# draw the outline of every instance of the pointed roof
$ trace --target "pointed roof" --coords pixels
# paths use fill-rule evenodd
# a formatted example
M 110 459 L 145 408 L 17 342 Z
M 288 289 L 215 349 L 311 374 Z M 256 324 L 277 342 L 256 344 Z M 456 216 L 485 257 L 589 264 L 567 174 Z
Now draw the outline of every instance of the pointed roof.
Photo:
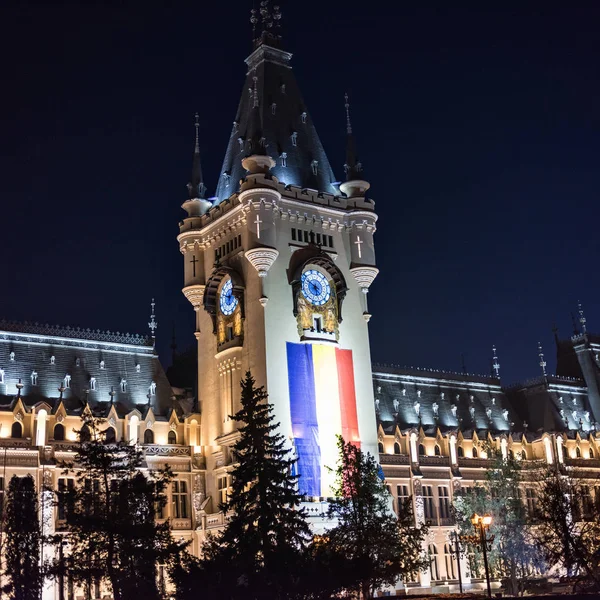
M 265 154 L 275 159 L 276 165 L 270 170 L 283 183 L 330 193 L 338 193 L 333 184 L 335 178 L 329 162 L 300 92 L 290 64 L 291 54 L 279 48 L 280 36 L 267 29 L 254 41 L 255 49 L 245 61 L 248 68 L 242 94 L 225 155 L 216 192 L 217 202 L 223 201 L 239 190 L 239 183 L 247 174 L 241 163 L 242 159 L 253 154 Z
M 192 174 L 190 183 L 187 186 L 189 199 L 204 199 L 206 190 L 206 186 L 204 185 L 200 159 L 199 138 L 199 116 L 197 112 L 195 115 L 195 145 L 193 157 Z

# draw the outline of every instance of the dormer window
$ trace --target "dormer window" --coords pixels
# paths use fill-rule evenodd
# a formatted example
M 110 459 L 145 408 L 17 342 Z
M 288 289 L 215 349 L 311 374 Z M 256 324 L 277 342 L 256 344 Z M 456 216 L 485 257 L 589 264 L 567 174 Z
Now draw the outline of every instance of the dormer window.
M 281 155 L 281 166 L 283 167 L 287 167 L 287 154 L 286 152 L 282 152 Z
M 0 369 L 0 384 L 4 384 L 5 383 L 4 378 L 5 373 L 3 369 Z
M 313 175 L 317 175 L 318 173 L 318 162 L 317 160 L 313 160 L 311 163 L 311 167 L 312 169 Z
M 283 85 L 282 83 L 280 89 L 282 94 L 285 94 L 286 92 L 286 84 L 284 83 Z
M 141 366 L 138 362 L 136 365 L 136 372 L 139 373 L 141 372 Z
M 307 118 L 307 114 L 306 112 L 302 112 L 301 115 L 301 119 L 303 124 L 306 124 Z
M 153 381 L 150 385 L 149 391 L 151 395 L 155 395 L 156 393 L 156 383 Z
M 15 361 L 15 352 L 13 351 L 11 351 L 9 357 L 10 357 L 10 361 L 13 362 Z
M 90 386 L 90 391 L 96 391 L 96 378 L 91 376 L 89 384 Z
M 294 131 L 291 136 L 292 145 L 295 146 L 297 146 L 297 136 L 298 136 L 297 132 Z
M 271 112 L 274 117 L 276 113 L 277 104 L 276 103 L 272 103 L 271 106 Z
M 51 365 L 55 365 L 55 357 L 53 354 L 50 358 L 50 363 Z
M 75 363 L 76 367 L 80 367 L 81 365 L 81 361 L 79 357 L 77 357 Z
M 105 361 L 103 360 L 101 360 L 99 365 L 101 370 L 104 370 L 105 368 Z
M 127 390 L 127 382 L 125 379 L 121 379 L 120 386 L 121 392 L 125 393 Z
M 35 371 L 34 370 L 31 374 L 31 382 L 32 386 L 37 386 L 38 384 L 38 373 Z
M 69 388 L 71 387 L 71 376 L 70 374 L 66 374 L 63 381 L 63 387 L 68 389 Z

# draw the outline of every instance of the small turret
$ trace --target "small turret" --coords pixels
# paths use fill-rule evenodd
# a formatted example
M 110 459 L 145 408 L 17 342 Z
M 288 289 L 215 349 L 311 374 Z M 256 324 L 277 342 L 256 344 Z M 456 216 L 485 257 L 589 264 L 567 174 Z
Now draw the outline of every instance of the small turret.
M 346 174 L 346 181 L 340 185 L 340 189 L 347 197 L 364 197 L 366 192 L 370 187 L 369 183 L 362 179 L 362 164 L 359 160 L 357 155 L 350 117 L 348 95 L 346 92 L 345 97 L 346 121 L 346 161 L 344 165 L 344 170 Z
M 188 199 L 181 207 L 187 212 L 189 217 L 200 216 L 207 212 L 212 205 L 210 201 L 205 198 L 207 188 L 203 182 L 203 178 L 200 159 L 199 138 L 199 116 L 196 112 L 195 119 L 195 145 L 193 159 L 191 182 L 187 184 L 188 192 Z

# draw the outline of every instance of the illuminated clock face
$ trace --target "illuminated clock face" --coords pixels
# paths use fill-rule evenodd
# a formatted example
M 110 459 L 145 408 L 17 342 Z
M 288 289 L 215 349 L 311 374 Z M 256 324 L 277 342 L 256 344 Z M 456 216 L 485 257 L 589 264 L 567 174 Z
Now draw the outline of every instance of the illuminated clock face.
M 323 274 L 316 270 L 307 270 L 302 275 L 301 280 L 303 296 L 314 305 L 319 306 L 325 304 L 329 299 L 331 295 L 331 289 L 327 280 Z
M 221 289 L 220 296 L 220 308 L 223 314 L 227 316 L 231 315 L 234 311 L 238 304 L 238 299 L 234 296 L 232 282 L 229 278 L 224 284 Z

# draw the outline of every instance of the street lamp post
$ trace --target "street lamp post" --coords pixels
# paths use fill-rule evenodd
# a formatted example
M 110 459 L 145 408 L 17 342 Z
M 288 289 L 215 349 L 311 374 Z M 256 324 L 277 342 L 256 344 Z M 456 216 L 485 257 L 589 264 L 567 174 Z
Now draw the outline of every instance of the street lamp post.
M 460 548 L 459 543 L 460 541 L 460 537 L 456 531 L 452 531 L 450 535 L 451 546 L 450 547 L 450 553 L 456 557 L 458 574 L 459 585 L 459 589 L 461 594 L 463 593 L 462 576 L 461 572 L 460 555 Z M 452 548 L 452 544 L 454 544 L 454 549 Z
M 488 537 L 487 532 L 492 522 L 492 516 L 486 513 L 486 514 L 482 516 L 475 513 L 471 516 L 471 521 L 477 533 L 470 541 L 480 546 L 483 552 L 484 564 L 486 578 L 488 598 L 491 598 L 491 589 L 487 554 L 488 550 L 491 550 L 491 545 L 494 540 L 494 536 L 492 535 Z

